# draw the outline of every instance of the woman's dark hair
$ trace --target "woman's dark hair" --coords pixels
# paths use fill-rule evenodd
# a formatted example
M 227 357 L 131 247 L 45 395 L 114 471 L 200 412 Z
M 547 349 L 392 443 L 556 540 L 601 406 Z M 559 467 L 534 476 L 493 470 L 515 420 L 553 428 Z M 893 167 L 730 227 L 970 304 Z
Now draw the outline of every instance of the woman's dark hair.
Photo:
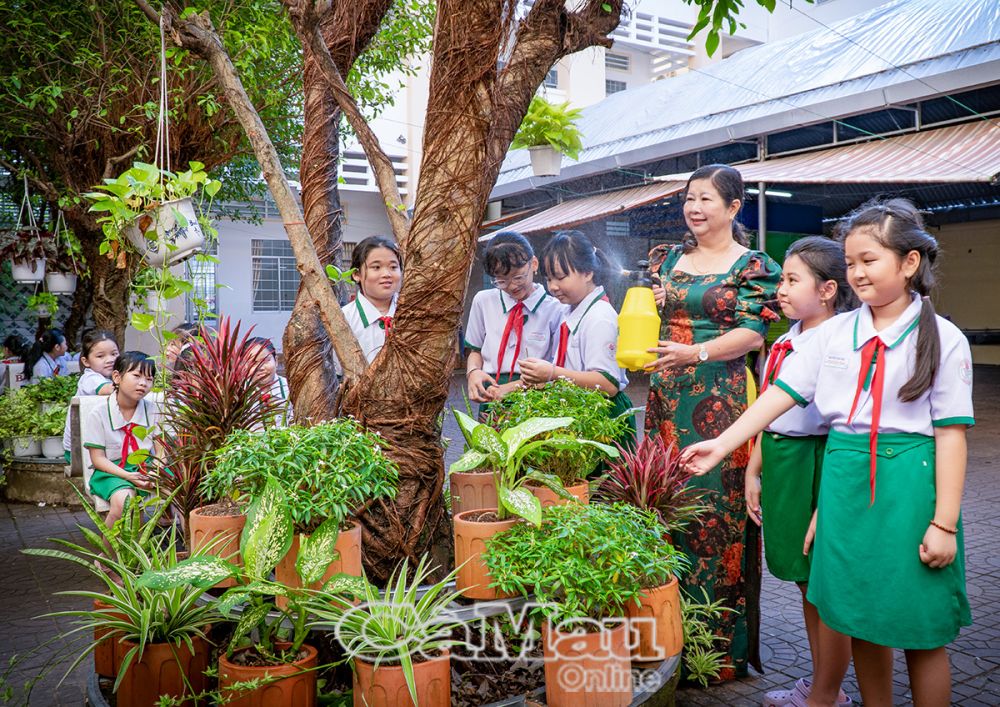
M 16 356 L 17 358 L 24 359 L 30 351 L 30 345 L 20 334 L 10 334 L 3 340 L 3 346 Z
M 914 373 L 899 391 L 898 397 L 903 402 L 913 402 L 932 386 L 940 361 L 940 343 L 935 310 L 929 298 L 936 286 L 935 265 L 939 251 L 938 241 L 925 230 L 923 219 L 915 206 L 909 200 L 896 198 L 888 200 L 873 199 L 852 212 L 841 224 L 840 231 L 842 241 L 855 232 L 863 232 L 902 259 L 915 250 L 920 256 L 919 266 L 908 282 L 909 287 L 923 298 L 919 319 Z
M 61 330 L 53 328 L 44 331 L 37 339 L 27 354 L 24 358 L 25 368 L 26 371 L 31 371 L 44 354 L 49 352 L 67 339 Z
M 83 334 L 81 348 L 81 359 L 88 357 L 93 349 L 95 345 L 103 341 L 111 341 L 117 348 L 119 345 L 113 333 L 107 330 L 99 329 L 90 329 Z
M 810 236 L 794 241 L 785 253 L 785 260 L 794 255 L 802 260 L 819 283 L 834 280 L 838 289 L 833 303 L 834 311 L 838 313 L 848 311 L 857 306 L 856 296 L 846 281 L 846 267 L 843 244 L 838 241 L 821 236 Z
M 399 263 L 400 273 L 404 268 L 403 261 L 399 247 L 395 240 L 387 236 L 375 235 L 366 238 L 356 244 L 352 252 L 351 267 L 359 273 L 366 262 L 368 256 L 374 249 L 381 248 L 385 248 L 391 251 L 396 257 Z M 358 286 L 363 295 L 363 288 L 359 279 Z
M 684 191 L 685 199 L 692 183 L 697 180 L 709 179 L 728 207 L 734 201 L 745 203 L 744 183 L 741 173 L 729 165 L 721 164 L 713 164 L 698 168 L 690 175 Z M 742 225 L 735 218 L 732 223 L 732 236 L 736 242 L 745 247 L 749 247 L 749 239 Z M 682 239 L 683 252 L 687 253 L 692 251 L 697 245 L 697 241 L 693 234 L 686 232 Z
M 197 323 L 186 321 L 173 328 L 171 331 L 179 339 L 183 342 L 186 342 L 193 338 L 198 334 L 199 326 Z
M 553 277 L 557 270 L 564 275 L 574 271 L 585 273 L 593 273 L 593 280 L 596 285 L 606 285 L 616 271 L 607 255 L 595 247 L 589 237 L 577 230 L 567 230 L 556 233 L 543 249 L 540 269 L 545 277 Z
M 276 349 L 272 341 L 265 337 L 250 337 L 247 341 L 247 349 L 257 346 L 263 347 L 265 349 L 269 352 L 271 356 L 276 358 Z
M 493 236 L 489 242 L 484 255 L 484 271 L 491 277 L 502 277 L 514 270 L 525 266 L 535 255 L 532 247 L 527 239 L 520 233 L 513 231 L 503 231 Z
M 123 375 L 133 370 L 138 370 L 141 374 L 156 378 L 156 368 L 154 360 L 142 351 L 127 351 L 120 354 L 115 362 L 113 371 Z

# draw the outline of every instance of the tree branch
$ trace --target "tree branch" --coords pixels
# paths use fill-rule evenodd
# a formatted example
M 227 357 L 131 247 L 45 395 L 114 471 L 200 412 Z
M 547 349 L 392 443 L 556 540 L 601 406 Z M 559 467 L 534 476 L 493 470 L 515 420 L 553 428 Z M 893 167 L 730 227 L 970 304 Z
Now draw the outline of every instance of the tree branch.
M 106 161 L 105 167 L 103 171 L 103 178 L 108 179 L 112 177 L 114 167 L 122 162 L 131 158 L 141 149 L 143 143 L 139 143 L 120 155 L 109 157 Z

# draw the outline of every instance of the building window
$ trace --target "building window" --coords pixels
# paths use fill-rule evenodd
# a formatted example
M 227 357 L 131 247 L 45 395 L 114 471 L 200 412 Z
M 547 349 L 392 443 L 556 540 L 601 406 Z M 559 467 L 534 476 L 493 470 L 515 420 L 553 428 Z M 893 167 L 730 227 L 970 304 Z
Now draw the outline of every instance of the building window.
M 300 277 L 290 243 L 285 240 L 252 239 L 252 308 L 254 312 L 271 312 L 292 311 L 299 284 Z
M 630 230 L 630 222 L 627 220 L 608 220 L 606 223 L 606 235 L 612 237 L 625 238 L 629 236 Z
M 558 72 L 556 67 L 552 67 L 547 74 L 544 80 L 543 85 L 548 88 L 558 88 Z
M 196 257 L 186 261 L 185 265 L 189 282 L 193 284 L 193 289 L 187 296 L 185 304 L 186 321 L 197 321 L 203 313 L 206 319 L 216 319 L 218 313 L 217 290 L 217 263 L 212 260 L 203 260 Z M 206 255 L 218 256 L 218 241 L 213 241 L 205 251 Z M 199 307 L 195 304 L 200 299 L 204 307 L 205 312 L 199 312 Z
M 606 96 L 619 92 L 627 90 L 627 83 L 623 81 L 607 79 L 605 81 Z
M 605 65 L 606 69 L 614 70 L 624 72 L 630 71 L 630 56 L 625 54 L 620 54 L 609 52 L 605 53 Z

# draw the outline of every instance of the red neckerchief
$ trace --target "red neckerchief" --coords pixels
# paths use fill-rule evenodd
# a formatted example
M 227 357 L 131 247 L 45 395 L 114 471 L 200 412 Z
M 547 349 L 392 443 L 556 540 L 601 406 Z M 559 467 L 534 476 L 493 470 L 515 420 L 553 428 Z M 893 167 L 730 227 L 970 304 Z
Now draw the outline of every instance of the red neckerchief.
M 386 331 L 391 329 L 393 325 L 393 316 L 382 316 L 376 320 L 380 325 L 382 329 Z
M 793 345 L 790 339 L 777 343 L 772 346 L 771 353 L 761 385 L 761 394 L 778 377 L 782 364 L 788 353 L 793 350 Z
M 124 436 L 121 451 L 121 460 L 123 468 L 127 462 L 128 457 L 133 451 L 138 451 L 139 447 L 138 441 L 133 432 L 134 428 L 139 425 L 130 422 L 123 425 Z M 145 466 L 140 463 L 140 467 Z
M 570 330 L 567 322 L 560 323 L 559 332 L 559 340 L 556 358 L 555 365 L 559 367 L 564 367 L 567 353 Z
M 499 357 L 497 367 L 497 375 L 503 372 L 504 355 L 512 331 L 516 337 L 516 344 L 514 356 L 511 362 L 510 375 L 512 378 L 515 372 L 514 368 L 518 359 L 519 360 L 522 343 L 525 307 L 523 302 L 517 302 L 510 310 L 500 342 L 499 347 Z
M 872 393 L 873 404 L 869 446 L 870 454 L 870 505 L 874 504 L 876 484 L 878 431 L 883 397 L 883 388 L 885 369 L 885 354 L 887 348 L 884 342 L 877 335 L 866 343 L 861 351 L 862 361 L 856 391 L 848 421 L 850 425 L 856 410 L 861 392 L 869 387 L 869 375 L 871 375 L 870 386 Z

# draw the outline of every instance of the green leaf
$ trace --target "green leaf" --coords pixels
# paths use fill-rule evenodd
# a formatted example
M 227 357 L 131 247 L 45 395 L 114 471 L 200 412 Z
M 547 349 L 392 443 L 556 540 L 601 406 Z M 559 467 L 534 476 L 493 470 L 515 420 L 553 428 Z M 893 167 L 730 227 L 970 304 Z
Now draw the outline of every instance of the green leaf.
M 609 14 L 612 12 L 612 6 L 608 3 L 603 3 L 602 2 L 601 7 L 603 11 Z
M 578 502 L 578 499 L 566 490 L 563 484 L 558 477 L 553 474 L 543 473 L 535 470 L 531 470 L 524 474 L 524 479 L 534 481 L 548 488 L 561 498 L 569 501 Z
M 541 525 L 541 504 L 537 497 L 524 488 L 509 489 L 503 487 L 499 488 L 499 500 L 508 511 L 524 519 L 536 526 Z
M 250 506 L 247 512 L 247 518 L 241 539 L 241 551 L 247 576 L 256 579 L 264 579 L 287 553 L 291 546 L 293 538 L 293 525 L 285 495 L 276 481 L 268 477 L 263 493 Z
M 472 434 L 476 427 L 480 424 L 467 414 L 453 407 L 453 414 L 468 445 L 472 446 Z
M 182 561 L 171 567 L 161 570 L 148 570 L 139 578 L 138 585 L 157 590 L 165 590 L 190 585 L 200 588 L 208 588 L 229 577 L 238 575 L 239 569 L 232 564 L 218 557 L 205 555 L 191 558 Z
M 472 444 L 473 448 L 486 454 L 501 459 L 505 459 L 508 454 L 508 446 L 496 431 L 487 425 L 478 425 L 474 430 L 472 436 Z
M 717 49 L 720 43 L 720 38 L 718 30 L 713 29 L 707 34 L 705 45 L 708 56 L 711 57 Z
M 573 417 L 558 417 L 556 418 L 532 418 L 502 433 L 501 437 L 512 455 L 526 442 L 536 436 L 543 433 L 566 427 L 573 423 Z
M 339 555 L 335 547 L 339 534 L 339 523 L 337 518 L 330 518 L 325 521 L 309 536 L 299 535 L 299 551 L 296 560 L 296 570 L 304 585 L 308 586 L 321 580 L 324 574 Z
M 154 315 L 140 312 L 133 312 L 131 316 L 131 323 L 134 328 L 140 331 L 150 331 L 156 326 L 156 319 Z
M 337 595 L 340 594 L 349 595 L 356 598 L 360 598 L 365 596 L 366 591 L 370 585 L 364 578 L 344 573 L 337 573 L 328 579 L 322 587 L 322 591 L 328 593 Z
M 265 623 L 268 614 L 275 606 L 269 603 L 263 603 L 258 605 L 251 605 L 246 607 L 237 624 L 233 634 L 230 640 L 230 645 L 236 645 L 243 637 L 247 635 L 255 628 Z
M 488 455 L 483 452 L 471 449 L 466 452 L 457 460 L 450 465 L 449 472 L 465 472 L 482 467 L 488 461 Z

